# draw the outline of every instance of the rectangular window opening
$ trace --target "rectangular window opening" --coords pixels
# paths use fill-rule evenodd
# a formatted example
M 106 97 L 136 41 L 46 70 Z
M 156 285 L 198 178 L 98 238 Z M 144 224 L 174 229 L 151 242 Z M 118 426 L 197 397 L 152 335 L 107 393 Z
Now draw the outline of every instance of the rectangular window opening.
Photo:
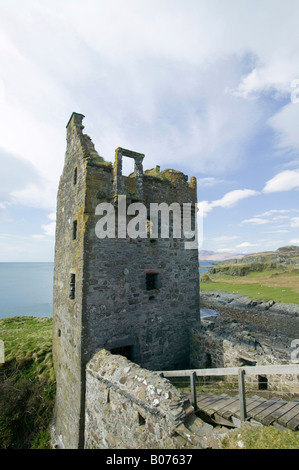
M 127 177 L 133 173 L 134 173 L 135 166 L 135 162 L 134 158 L 127 157 L 123 156 L 122 161 L 122 176 L 126 176 Z
M 147 291 L 154 290 L 158 288 L 158 274 L 156 273 L 146 273 L 146 289 Z
M 207 353 L 205 355 L 205 368 L 212 368 L 212 358 L 211 354 Z
M 77 237 L 77 220 L 74 220 L 73 223 L 73 239 L 74 241 Z
M 111 354 L 116 355 L 120 355 L 125 357 L 129 360 L 132 360 L 132 346 L 124 346 L 120 347 L 114 348 L 110 350 Z
M 268 388 L 268 381 L 267 377 L 263 376 L 260 376 L 259 374 L 258 379 L 258 389 L 261 390 L 267 390 Z
M 70 299 L 74 299 L 75 297 L 75 274 L 71 274 L 70 281 L 70 293 L 69 295 Z
M 77 166 L 74 170 L 73 180 L 73 184 L 76 185 L 77 183 L 77 175 L 78 171 Z

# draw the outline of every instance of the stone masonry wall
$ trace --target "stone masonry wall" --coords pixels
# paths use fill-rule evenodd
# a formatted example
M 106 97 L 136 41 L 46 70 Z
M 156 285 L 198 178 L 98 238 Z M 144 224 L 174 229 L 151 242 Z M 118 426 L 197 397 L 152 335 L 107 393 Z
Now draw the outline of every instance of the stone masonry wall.
M 189 367 L 190 347 L 190 331 L 192 327 L 199 325 L 199 292 L 198 251 L 185 249 L 185 239 L 172 237 L 151 239 L 147 238 L 97 238 L 95 228 L 99 218 L 96 214 L 96 205 L 107 201 L 114 204 L 116 228 L 118 223 L 118 198 L 114 191 L 112 168 L 90 160 L 87 166 L 86 185 L 88 189 L 86 196 L 86 212 L 87 217 L 84 244 L 84 283 L 83 287 L 84 315 L 84 362 L 88 362 L 96 351 L 103 348 L 110 350 L 122 347 L 130 347 L 130 359 L 146 368 L 154 370 L 179 369 Z M 151 175 L 144 173 L 142 191 L 143 197 L 142 202 L 149 211 L 150 203 L 196 203 L 196 186 L 193 180 L 188 183 L 187 178 L 183 173 L 171 169 Z M 120 185 L 126 195 L 128 206 L 136 197 L 136 177 L 122 177 L 124 182 Z M 146 284 L 146 273 L 154 273 L 157 277 L 157 284 L 154 289 L 148 290 Z M 133 218 L 127 215 L 127 223 Z
M 166 379 L 161 377 L 157 372 L 153 372 L 143 369 L 121 356 L 113 355 L 107 351 L 101 349 L 87 365 L 86 382 L 85 431 L 85 449 L 164 449 L 205 448 L 213 437 L 214 431 L 212 427 L 195 416 L 193 408 L 188 400 Z
M 206 368 L 239 367 L 253 365 L 260 366 L 290 364 L 290 361 L 284 349 L 269 347 L 269 341 L 262 345 L 256 339 L 252 334 L 235 330 L 230 334 L 226 333 L 216 332 L 207 320 L 202 320 L 202 327 L 200 331 L 194 331 L 192 335 L 192 367 L 196 369 Z M 268 383 L 268 390 L 275 390 L 289 394 L 294 394 L 299 397 L 299 375 L 267 375 Z M 258 378 L 253 376 L 246 376 L 245 380 L 250 389 L 258 390 Z M 233 377 L 227 377 L 225 380 L 233 382 L 237 382 L 237 376 Z
M 60 179 L 57 202 L 54 284 L 53 313 L 53 354 L 56 379 L 55 428 L 56 438 L 62 447 L 78 448 L 80 439 L 80 429 L 82 425 L 81 398 L 83 393 L 84 371 L 81 365 L 82 306 L 83 260 L 83 247 L 85 216 L 84 211 L 85 192 L 86 156 L 87 151 L 82 133 L 82 116 L 73 114 L 67 127 L 67 146 L 64 169 Z M 70 299 L 71 281 L 71 275 L 75 275 L 75 299 Z M 77 229 L 76 240 L 73 240 L 73 220 L 77 220 Z
M 254 365 L 260 366 L 288 364 L 292 363 L 292 340 L 299 337 L 299 307 L 295 305 L 276 304 L 272 301 L 268 302 L 255 301 L 244 296 L 213 291 L 209 292 L 203 291 L 201 295 L 201 307 L 216 310 L 218 315 L 201 319 L 201 329 L 194 330 L 192 336 L 192 368 L 207 368 L 238 367 Z M 299 377 L 295 375 L 268 375 L 268 389 L 292 393 L 299 395 Z M 258 383 L 257 377 L 253 378 L 248 377 L 246 380 L 257 387 Z

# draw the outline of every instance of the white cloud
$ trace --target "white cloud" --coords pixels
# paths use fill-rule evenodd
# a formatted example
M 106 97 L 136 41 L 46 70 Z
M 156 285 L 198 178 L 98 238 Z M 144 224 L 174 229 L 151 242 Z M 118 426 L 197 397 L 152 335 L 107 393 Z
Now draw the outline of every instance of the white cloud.
M 270 118 L 268 119 L 268 123 L 271 128 L 275 131 L 275 144 L 278 150 L 296 151 L 297 152 L 299 148 L 299 139 L 297 123 L 299 119 L 299 104 L 295 104 L 290 102 L 286 105 Z M 291 165 L 295 164 L 296 160 L 289 163 Z M 298 70 L 294 76 L 299 76 Z M 290 90 L 291 93 L 291 87 Z
M 299 217 L 295 217 L 291 219 L 291 227 L 295 228 L 299 227 Z
M 299 148 L 299 105 L 291 103 L 281 107 L 290 98 L 292 80 L 299 77 L 299 30 L 298 26 L 299 2 L 275 0 L 250 1 L 222 0 L 205 1 L 157 0 L 112 0 L 108 2 L 68 0 L 63 2 L 56 0 L 16 0 L 9 2 L 1 1 L 0 32 L 0 54 L 1 148 L 30 165 L 26 175 L 20 167 L 12 171 L 15 181 L 3 187 L 4 173 L 0 182 L 0 200 L 54 211 L 59 177 L 62 171 L 65 148 L 65 125 L 73 110 L 87 115 L 84 124 L 101 155 L 110 160 L 114 159 L 114 148 L 121 146 L 146 153 L 145 166 L 152 167 L 159 163 L 162 167 L 185 168 L 188 173 L 216 176 L 198 179 L 199 187 L 208 188 L 226 182 L 246 165 L 248 145 L 257 145 L 256 131 L 263 135 L 265 121 L 273 132 L 271 140 L 285 157 L 277 168 L 290 171 L 280 173 L 266 183 L 263 192 L 268 193 L 298 189 L 298 157 L 293 151 Z M 229 209 L 244 199 L 260 193 L 245 189 L 228 192 L 221 198 L 200 203 L 205 215 L 217 208 Z M 244 224 L 262 225 L 270 222 L 274 212 L 244 220 Z M 43 227 L 44 237 L 54 236 L 54 216 Z M 247 187 L 240 177 L 239 187 Z M 265 162 L 261 161 L 259 168 L 262 173 Z M 271 151 L 265 151 L 265 161 Z M 274 162 L 267 160 L 268 168 Z
M 299 244 L 299 238 L 297 239 L 292 239 L 288 242 L 291 244 L 294 244 L 295 245 Z
M 261 214 L 256 215 L 256 217 L 265 217 L 270 216 L 276 213 L 286 213 L 295 212 L 299 212 L 299 209 L 274 209 L 267 211 Z
M 44 240 L 45 238 L 45 236 L 41 234 L 33 234 L 31 237 L 32 239 L 37 240 Z
M 42 229 L 44 230 L 46 235 L 51 237 L 55 236 L 55 232 L 56 224 L 55 222 L 52 222 L 49 224 L 42 225 Z
M 294 18 L 299 6 L 282 5 L 274 0 L 274 7 L 263 1 L 256 7 L 252 2 L 216 1 L 207 3 L 190 0 L 187 6 L 178 0 L 166 0 L 161 3 L 145 0 L 141 3 L 134 1 L 112 0 L 108 2 L 87 1 L 41 2 L 23 0 L 17 9 L 15 1 L 2 4 L 0 54 L 2 62 L 1 79 L 5 85 L 5 99 L 0 120 L 3 148 L 31 162 L 43 180 L 47 196 L 35 199 L 50 207 L 56 194 L 51 188 L 56 185 L 62 169 L 65 139 L 64 126 L 73 110 L 86 113 L 88 131 L 100 142 L 99 151 L 108 159 L 118 144 L 145 152 L 149 166 L 159 154 L 159 163 L 175 165 L 183 161 L 193 171 L 215 169 L 220 173 L 242 164 L 243 149 L 263 114 L 258 103 L 249 103 L 224 92 L 229 86 L 243 96 L 273 88 L 285 92 L 289 78 L 293 78 L 298 62 L 298 29 Z M 23 200 L 30 205 L 34 198 L 27 194 Z M 249 71 L 244 75 L 244 61 Z M 202 184 L 213 184 L 207 178 Z
M 271 231 L 264 231 L 261 233 L 269 233 L 267 234 L 274 233 L 289 233 L 289 230 L 275 230 Z
M 235 240 L 241 238 L 238 236 L 219 236 L 221 237 L 216 237 L 211 240 L 215 241 L 226 241 Z
M 264 193 L 270 193 L 277 192 L 286 191 L 294 189 L 299 188 L 299 169 L 295 170 L 286 170 L 276 175 L 270 180 L 266 184 L 263 190 Z
M 42 208 L 48 210 L 54 210 L 56 206 L 56 198 L 57 190 L 56 185 L 52 182 L 47 181 L 44 186 L 35 184 L 28 184 L 24 189 L 16 190 L 11 191 L 10 195 L 11 201 L 15 204 L 26 205 L 26 206 Z
M 249 197 L 260 194 L 256 191 L 248 189 L 243 190 L 234 190 L 227 193 L 220 199 L 210 202 L 206 201 L 202 201 L 198 203 L 198 207 L 199 207 L 205 217 L 209 212 L 210 212 L 216 207 L 226 208 L 230 208 L 237 204 L 240 201 Z
M 212 207 L 216 207 L 229 208 L 233 206 L 238 202 L 243 199 L 259 194 L 258 192 L 253 190 L 248 189 L 245 189 L 241 190 L 236 190 L 226 193 L 221 199 L 213 201 L 212 203 Z
M 218 184 L 227 183 L 227 181 L 223 179 L 218 179 L 214 177 L 206 177 L 204 178 L 198 178 L 197 180 L 197 184 L 199 188 L 212 187 L 218 185 Z
M 48 224 L 43 224 L 41 227 L 44 231 L 45 236 L 52 237 L 56 236 L 55 235 L 56 227 L 56 213 L 52 212 L 48 214 L 48 217 L 51 222 Z
M 259 246 L 259 244 L 255 244 L 248 242 L 244 242 L 242 243 L 237 245 L 237 248 L 245 248 L 250 247 Z
M 204 218 L 209 212 L 211 212 L 213 208 L 212 208 L 211 204 L 207 201 L 202 201 L 197 204 L 199 213 L 200 215 L 201 213 Z
M 252 218 L 243 220 L 241 223 L 244 224 L 261 225 L 269 223 L 270 221 L 268 220 L 256 217 L 254 217 Z

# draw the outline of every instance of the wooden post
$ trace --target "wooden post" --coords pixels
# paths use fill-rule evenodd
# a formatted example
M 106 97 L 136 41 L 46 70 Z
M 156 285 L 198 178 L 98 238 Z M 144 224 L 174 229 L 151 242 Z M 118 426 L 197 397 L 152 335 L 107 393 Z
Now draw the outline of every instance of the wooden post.
M 240 412 L 240 418 L 241 422 L 247 421 L 246 420 L 246 413 L 247 415 L 246 409 L 245 382 L 244 378 L 245 374 L 245 370 L 241 368 L 238 372 L 238 384 L 239 392 Z
M 190 375 L 191 396 L 191 402 L 195 410 L 197 409 L 197 405 L 196 388 L 196 372 L 192 372 Z

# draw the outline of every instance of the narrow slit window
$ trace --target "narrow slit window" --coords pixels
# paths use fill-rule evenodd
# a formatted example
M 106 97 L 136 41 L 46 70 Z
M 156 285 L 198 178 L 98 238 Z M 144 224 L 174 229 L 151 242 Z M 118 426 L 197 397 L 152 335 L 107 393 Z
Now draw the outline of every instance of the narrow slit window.
M 77 237 L 77 220 L 74 220 L 73 223 L 73 239 L 74 241 Z
M 75 274 L 71 274 L 70 281 L 70 291 L 69 295 L 70 299 L 74 299 L 75 297 Z
M 146 273 L 146 288 L 148 291 L 152 290 L 157 289 L 158 281 L 158 274 L 156 273 Z
M 77 183 L 77 177 L 78 171 L 77 166 L 74 170 L 73 180 L 73 184 L 76 185 Z

